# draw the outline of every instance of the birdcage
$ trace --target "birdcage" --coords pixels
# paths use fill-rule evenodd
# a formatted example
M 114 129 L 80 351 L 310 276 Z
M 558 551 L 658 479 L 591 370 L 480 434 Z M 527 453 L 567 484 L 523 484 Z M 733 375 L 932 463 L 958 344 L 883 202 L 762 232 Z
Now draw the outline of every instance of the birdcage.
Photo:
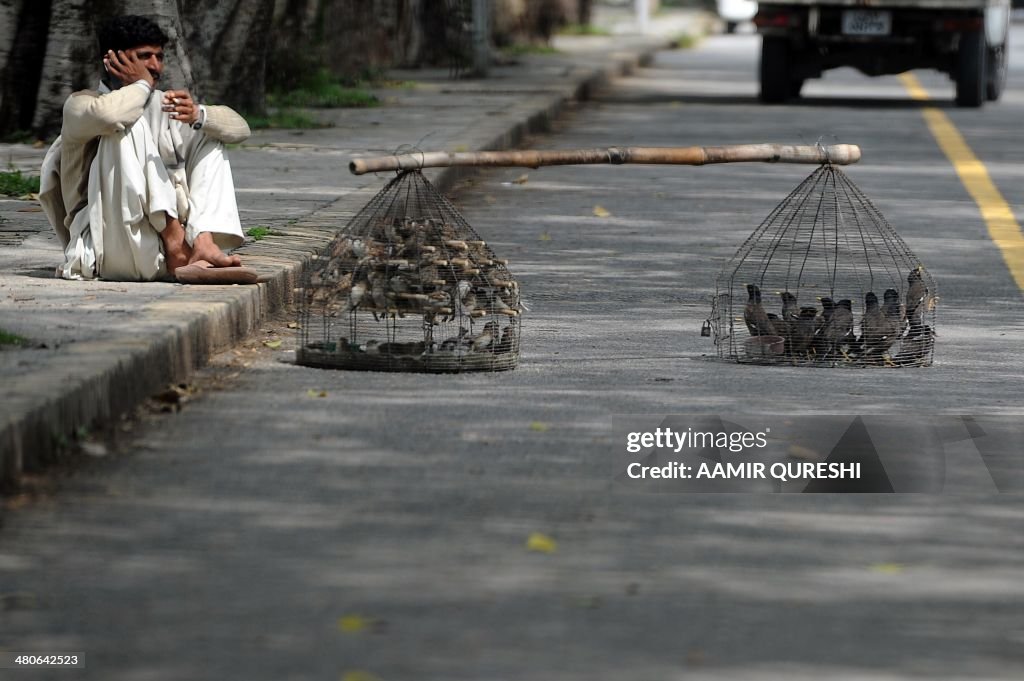
M 719 358 L 742 362 L 837 367 L 898 367 L 931 365 L 934 353 L 936 288 L 931 276 L 874 205 L 841 170 L 826 163 L 808 177 L 772 211 L 720 271 L 705 334 L 714 336 Z
M 417 170 L 406 170 L 389 182 L 314 259 L 307 271 L 300 293 L 298 364 L 337 369 L 439 373 L 512 370 L 518 364 L 521 312 L 518 284 L 507 269 L 507 262 L 499 259 L 446 198 Z

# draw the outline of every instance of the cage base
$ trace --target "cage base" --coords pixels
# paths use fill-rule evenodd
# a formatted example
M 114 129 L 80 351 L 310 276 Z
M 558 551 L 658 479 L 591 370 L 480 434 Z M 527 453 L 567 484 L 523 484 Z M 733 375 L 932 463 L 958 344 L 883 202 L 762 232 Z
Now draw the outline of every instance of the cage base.
M 332 352 L 314 348 L 301 348 L 297 350 L 296 364 L 317 368 L 360 371 L 445 374 L 450 373 L 491 372 L 509 371 L 515 369 L 518 363 L 518 354 L 510 352 L 496 353 L 479 353 L 469 354 L 458 357 L 453 354 L 434 353 L 419 355 L 376 355 Z

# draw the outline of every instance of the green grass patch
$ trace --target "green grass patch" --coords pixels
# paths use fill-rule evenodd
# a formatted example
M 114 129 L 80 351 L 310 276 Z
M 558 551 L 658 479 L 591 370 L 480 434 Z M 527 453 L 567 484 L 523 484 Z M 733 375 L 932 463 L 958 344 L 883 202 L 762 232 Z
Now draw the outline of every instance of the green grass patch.
M 322 123 L 307 113 L 286 108 L 275 111 L 267 115 L 255 114 L 246 114 L 245 117 L 251 129 L 311 129 L 331 127 L 331 125 Z
M 671 44 L 674 49 L 691 49 L 697 46 L 701 41 L 701 37 L 687 33 L 683 33 L 672 40 Z
M 267 95 L 268 105 L 280 107 L 341 108 L 362 108 L 379 106 L 380 102 L 373 94 L 359 87 L 359 83 L 343 83 L 325 68 L 321 68 L 307 75 L 290 88 L 273 88 Z
M 37 141 L 36 137 L 30 130 L 16 130 L 8 133 L 6 135 L 0 136 L 0 143 L 23 144 L 31 144 Z
M 283 233 L 278 232 L 267 226 L 255 226 L 247 230 L 246 234 L 255 241 L 261 240 L 268 236 L 281 236 Z
M 406 80 L 396 80 L 380 79 L 371 82 L 372 86 L 378 88 L 411 90 L 416 88 L 418 84 L 416 81 Z
M 20 346 L 28 344 L 28 340 L 16 334 L 8 332 L 0 328 L 0 346 L 10 345 L 15 346 Z
M 607 36 L 612 35 L 608 29 L 588 24 L 571 24 L 560 29 L 558 33 L 562 35 L 587 36 Z
M 10 170 L 0 172 L 0 195 L 13 196 L 18 197 L 39 192 L 40 184 L 40 178 L 37 176 L 31 176 L 23 174 L 21 170 L 11 168 Z
M 562 53 L 558 49 L 549 45 L 517 44 L 505 47 L 502 51 L 506 54 L 513 56 L 528 55 L 552 55 Z

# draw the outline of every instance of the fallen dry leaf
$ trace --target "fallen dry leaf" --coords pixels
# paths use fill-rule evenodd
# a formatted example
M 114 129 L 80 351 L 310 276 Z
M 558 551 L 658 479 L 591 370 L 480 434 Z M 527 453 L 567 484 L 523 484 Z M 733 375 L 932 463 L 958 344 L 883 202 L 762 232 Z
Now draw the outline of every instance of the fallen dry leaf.
M 296 329 L 300 328 L 300 325 L 296 322 L 290 322 L 287 324 L 287 328 L 292 329 Z
M 595 205 L 593 209 L 593 215 L 603 218 L 611 217 L 611 213 L 601 205 Z
M 545 432 L 549 430 L 550 426 L 549 424 L 544 422 L 538 421 L 531 422 L 529 427 L 531 431 L 538 432 Z
M 869 566 L 869 571 L 885 574 L 899 574 L 903 572 L 905 568 L 904 565 L 897 563 L 879 563 Z
M 529 175 L 525 173 L 510 181 L 515 184 L 523 184 L 527 183 Z
M 307 392 L 307 396 L 315 398 L 322 398 L 327 397 L 327 391 L 321 390 L 309 389 Z
M 551 241 L 552 239 L 551 235 L 546 231 L 545 231 L 540 234 L 539 239 L 541 241 Z
M 276 349 L 280 348 L 282 344 L 282 340 L 275 340 L 271 341 L 263 341 L 263 345 L 271 349 Z
M 557 548 L 557 542 L 551 537 L 542 533 L 533 533 L 529 535 L 526 544 L 527 551 L 550 554 L 556 552 Z
M 349 634 L 360 633 L 368 629 L 370 625 L 370 621 L 358 614 L 351 614 L 340 617 L 338 621 L 338 628 L 343 633 Z
M 381 681 L 379 677 L 363 670 L 354 670 L 343 673 L 342 677 L 342 681 Z

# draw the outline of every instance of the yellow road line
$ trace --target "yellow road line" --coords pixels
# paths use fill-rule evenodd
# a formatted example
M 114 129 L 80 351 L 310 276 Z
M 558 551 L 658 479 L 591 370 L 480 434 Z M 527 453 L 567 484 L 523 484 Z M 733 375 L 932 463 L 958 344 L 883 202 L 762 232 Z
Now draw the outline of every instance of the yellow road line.
M 1000 250 L 1004 260 L 1019 288 L 1024 290 L 1024 236 L 1010 206 L 993 182 L 985 166 L 972 151 L 957 128 L 944 112 L 934 107 L 922 108 L 923 117 L 937 143 L 954 167 L 963 185 L 978 206 L 987 227 L 990 237 Z M 899 77 L 903 85 L 913 99 L 923 101 L 930 100 L 928 93 L 912 73 L 903 73 Z

